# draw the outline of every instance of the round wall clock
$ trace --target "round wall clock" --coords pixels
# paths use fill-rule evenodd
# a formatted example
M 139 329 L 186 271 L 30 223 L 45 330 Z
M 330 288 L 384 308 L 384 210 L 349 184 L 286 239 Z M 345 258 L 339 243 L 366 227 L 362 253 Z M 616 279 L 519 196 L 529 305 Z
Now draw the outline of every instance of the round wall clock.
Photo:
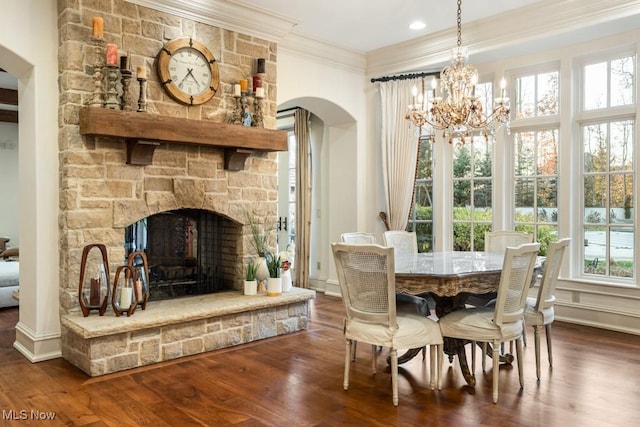
M 217 62 L 207 47 L 203 44 L 190 38 L 179 38 L 169 42 L 158 52 L 156 64 L 158 76 L 163 87 L 169 96 L 178 102 L 188 105 L 197 105 L 205 103 L 213 97 L 219 87 L 219 74 Z

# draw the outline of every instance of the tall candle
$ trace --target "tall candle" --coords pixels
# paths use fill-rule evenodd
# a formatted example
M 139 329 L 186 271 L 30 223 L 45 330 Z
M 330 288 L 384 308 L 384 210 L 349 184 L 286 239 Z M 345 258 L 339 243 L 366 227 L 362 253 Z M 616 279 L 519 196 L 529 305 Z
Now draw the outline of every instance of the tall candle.
M 124 287 L 120 289 L 120 309 L 127 309 L 131 306 L 132 300 L 132 288 Z
M 106 46 L 106 61 L 107 65 L 118 65 L 118 59 L 117 46 L 116 44 L 108 43 Z
M 254 91 L 257 91 L 257 89 L 262 87 L 263 85 L 263 74 L 255 74 L 253 77 L 253 87 Z
M 137 279 L 135 284 L 136 298 L 140 303 L 142 300 L 142 281 L 139 279 Z
M 104 27 L 103 17 L 96 17 L 98 16 L 94 17 L 93 18 L 92 25 L 93 23 L 92 31 L 92 35 L 95 37 L 101 38 L 103 37 Z
M 241 88 L 240 84 L 234 84 L 233 92 L 233 96 L 236 97 L 240 97 L 241 95 Z
M 244 79 L 243 79 L 239 80 L 239 81 L 241 89 L 242 92 L 246 92 L 248 87 L 248 80 Z
M 100 305 L 100 278 L 91 278 L 90 281 L 90 288 L 89 305 L 92 306 L 96 306 Z
M 122 55 L 124 56 L 120 56 L 120 69 L 123 70 L 129 70 L 129 58 L 130 57 Z
M 136 69 L 137 78 L 139 79 L 146 80 L 147 78 L 147 70 L 146 66 L 138 66 Z

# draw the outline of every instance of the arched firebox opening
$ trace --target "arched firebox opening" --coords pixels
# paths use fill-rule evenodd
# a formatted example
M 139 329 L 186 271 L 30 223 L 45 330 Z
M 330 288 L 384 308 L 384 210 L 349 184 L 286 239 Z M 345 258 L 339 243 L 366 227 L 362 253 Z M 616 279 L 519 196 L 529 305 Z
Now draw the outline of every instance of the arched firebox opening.
M 125 252 L 126 256 L 135 251 L 146 252 L 149 268 L 150 301 L 213 293 L 232 289 L 235 278 L 235 265 L 239 251 L 239 241 L 241 237 L 241 227 L 230 219 L 209 211 L 196 209 L 182 209 L 158 213 L 142 219 L 125 228 Z

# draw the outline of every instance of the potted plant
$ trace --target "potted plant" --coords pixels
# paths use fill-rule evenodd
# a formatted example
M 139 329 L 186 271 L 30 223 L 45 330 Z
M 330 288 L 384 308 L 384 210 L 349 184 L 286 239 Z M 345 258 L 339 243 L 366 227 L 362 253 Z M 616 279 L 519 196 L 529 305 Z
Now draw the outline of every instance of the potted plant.
M 277 296 L 281 295 L 282 291 L 282 280 L 280 276 L 280 266 L 281 268 L 280 260 L 281 262 L 280 256 L 270 252 L 267 252 L 265 256 L 269 273 L 269 276 L 267 284 L 267 296 Z
M 246 264 L 244 287 L 244 295 L 257 295 L 256 266 L 252 260 Z
M 266 231 L 264 223 L 265 225 L 268 221 L 266 217 L 259 219 L 255 213 L 249 213 L 247 210 L 245 213 L 246 223 L 249 227 L 251 235 L 251 245 L 255 251 L 258 258 L 255 263 L 256 269 L 256 280 L 260 282 L 266 280 L 269 276 L 269 272 L 266 263 L 265 257 L 268 252 L 269 238 L 270 233 Z

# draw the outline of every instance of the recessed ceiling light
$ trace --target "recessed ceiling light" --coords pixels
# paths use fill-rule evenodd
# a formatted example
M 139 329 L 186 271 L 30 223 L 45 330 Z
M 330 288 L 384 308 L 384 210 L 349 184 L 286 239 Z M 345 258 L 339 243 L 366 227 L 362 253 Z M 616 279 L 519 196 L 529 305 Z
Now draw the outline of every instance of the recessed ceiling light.
M 420 30 L 425 28 L 426 26 L 427 25 L 423 22 L 419 21 L 414 21 L 416 22 L 411 23 L 409 27 L 410 29 L 415 30 Z

